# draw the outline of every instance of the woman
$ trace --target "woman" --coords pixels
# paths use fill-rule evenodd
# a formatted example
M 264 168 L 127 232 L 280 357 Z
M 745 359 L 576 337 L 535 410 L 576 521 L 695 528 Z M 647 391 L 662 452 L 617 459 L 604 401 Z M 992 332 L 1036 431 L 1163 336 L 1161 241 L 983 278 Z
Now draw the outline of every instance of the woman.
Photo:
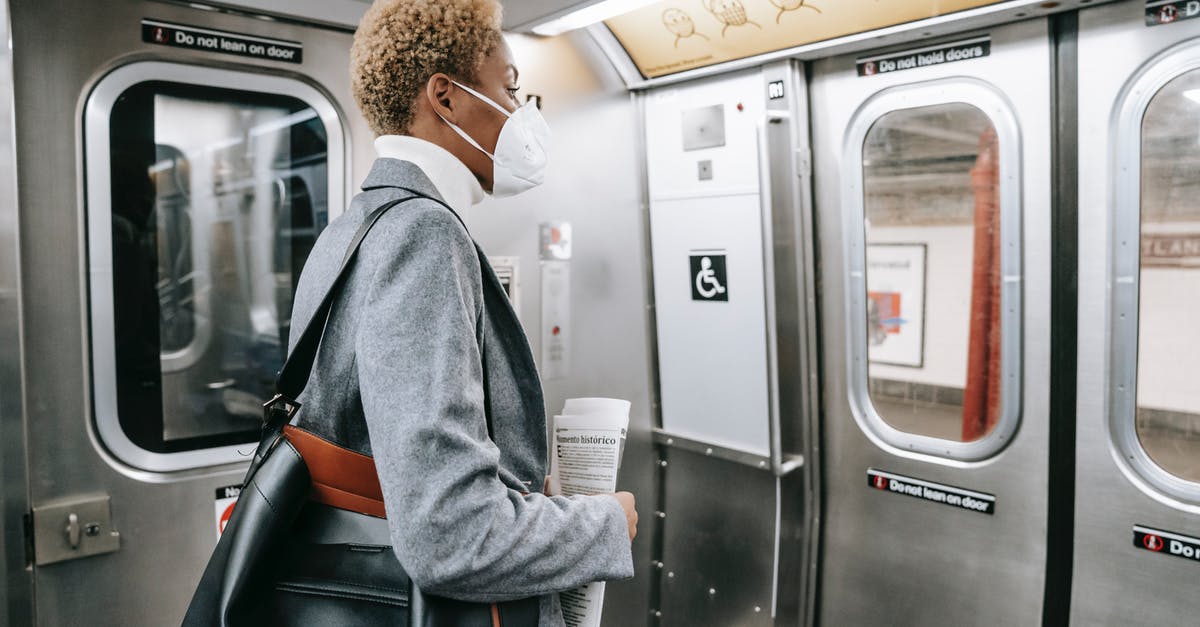
M 541 625 L 563 625 L 557 593 L 593 581 L 632 577 L 631 541 L 636 531 L 634 500 L 629 493 L 568 498 L 543 495 L 547 450 L 544 398 L 527 339 L 491 268 L 457 216 L 489 193 L 511 195 L 540 183 L 546 127 L 535 108 L 522 108 L 516 98 L 518 73 L 500 30 L 500 6 L 492 0 L 376 0 L 355 35 L 351 69 L 354 94 L 377 139 L 378 158 L 347 213 L 325 229 L 312 252 L 299 282 L 293 320 L 308 321 L 337 271 L 349 240 L 368 213 L 393 199 L 424 195 L 386 212 L 362 245 L 355 270 L 334 306 L 296 424 L 344 447 L 375 457 L 394 551 L 415 584 L 426 593 L 468 601 L 491 602 L 539 596 Z

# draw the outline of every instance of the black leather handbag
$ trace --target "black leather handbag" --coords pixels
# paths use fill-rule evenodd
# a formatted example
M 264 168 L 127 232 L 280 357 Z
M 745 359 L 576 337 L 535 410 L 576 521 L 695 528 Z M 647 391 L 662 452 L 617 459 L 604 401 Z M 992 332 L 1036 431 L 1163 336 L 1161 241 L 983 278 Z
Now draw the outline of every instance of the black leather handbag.
M 412 583 L 393 552 L 388 528 L 380 504 L 375 516 L 324 503 L 313 476 L 330 471 L 330 457 L 309 454 L 309 461 L 301 452 L 314 450 L 310 444 L 317 436 L 303 432 L 305 440 L 294 440 L 296 428 L 287 426 L 300 406 L 296 401 L 308 381 L 331 307 L 351 271 L 363 239 L 382 215 L 399 204 L 425 195 L 406 189 L 414 195 L 389 202 L 370 213 L 352 239 L 336 277 L 281 370 L 276 382 L 276 395 L 264 405 L 263 436 L 257 448 L 234 511 L 205 570 L 184 619 L 184 627 L 383 625 L 404 627 L 535 627 L 539 621 L 539 605 L 537 597 L 496 604 L 463 602 L 421 593 Z M 359 483 L 379 482 L 370 458 L 352 452 L 358 459 Z M 334 444 L 321 441 L 319 452 L 333 450 Z

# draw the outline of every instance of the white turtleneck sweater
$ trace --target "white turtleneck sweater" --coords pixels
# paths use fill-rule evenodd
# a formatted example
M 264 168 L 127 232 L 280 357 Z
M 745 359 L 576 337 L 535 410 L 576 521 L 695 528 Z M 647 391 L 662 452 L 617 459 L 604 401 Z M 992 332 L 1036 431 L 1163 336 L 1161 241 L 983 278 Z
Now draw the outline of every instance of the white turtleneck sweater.
M 446 202 L 458 213 L 465 216 L 465 210 L 478 203 L 484 198 L 484 191 L 478 181 L 468 168 L 454 155 L 437 144 L 415 137 L 398 135 L 382 135 L 375 140 L 374 145 L 378 156 L 382 158 L 392 158 L 413 163 L 427 176 Z

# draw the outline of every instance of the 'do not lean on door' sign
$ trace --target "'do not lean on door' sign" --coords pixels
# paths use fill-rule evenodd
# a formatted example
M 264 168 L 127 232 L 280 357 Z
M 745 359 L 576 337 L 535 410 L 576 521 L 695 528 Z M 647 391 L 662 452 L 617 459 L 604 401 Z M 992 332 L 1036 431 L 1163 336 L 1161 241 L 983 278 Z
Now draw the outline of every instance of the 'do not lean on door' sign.
M 1200 561 L 1200 538 L 1193 537 L 1158 529 L 1137 525 L 1133 526 L 1133 544 L 1135 548 L 1194 561 Z
M 276 61 L 301 64 L 303 55 L 303 45 L 298 42 L 260 37 L 256 35 L 241 34 L 148 19 L 143 19 L 141 23 L 142 39 L 145 43 Z
M 1145 26 L 1157 26 L 1169 24 L 1184 20 L 1194 19 L 1200 17 L 1200 0 L 1147 0 L 1145 8 Z
M 972 512 L 990 515 L 995 515 L 996 499 L 994 495 L 923 480 L 871 468 L 867 471 L 868 486 L 876 490 L 894 493 L 945 505 Z

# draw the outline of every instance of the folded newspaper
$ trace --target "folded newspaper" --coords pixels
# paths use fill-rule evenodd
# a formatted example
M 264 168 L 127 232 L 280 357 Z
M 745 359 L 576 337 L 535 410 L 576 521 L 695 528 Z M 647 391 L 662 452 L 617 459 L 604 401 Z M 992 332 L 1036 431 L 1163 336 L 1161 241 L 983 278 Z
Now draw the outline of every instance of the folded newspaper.
M 617 476 L 623 454 L 631 405 L 629 401 L 601 398 L 567 399 L 561 414 L 554 417 L 550 485 L 550 493 L 564 496 L 612 493 L 616 490 Z M 596 582 L 559 594 L 566 627 L 599 627 L 605 588 L 604 582 Z

